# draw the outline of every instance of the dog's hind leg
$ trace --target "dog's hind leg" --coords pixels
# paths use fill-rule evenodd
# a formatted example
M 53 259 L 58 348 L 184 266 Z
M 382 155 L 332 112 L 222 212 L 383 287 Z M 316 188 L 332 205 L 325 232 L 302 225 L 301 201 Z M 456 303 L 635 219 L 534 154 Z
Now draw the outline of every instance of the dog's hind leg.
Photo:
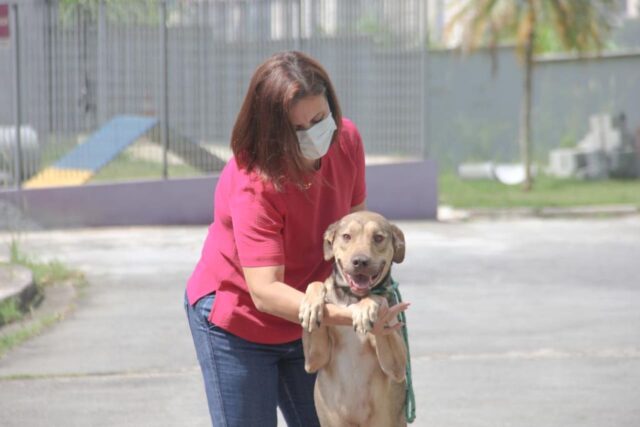
M 405 380 L 406 372 L 406 348 L 403 340 L 399 333 L 395 331 L 385 336 L 371 336 L 376 350 L 377 357 L 383 372 L 396 382 L 401 382 Z

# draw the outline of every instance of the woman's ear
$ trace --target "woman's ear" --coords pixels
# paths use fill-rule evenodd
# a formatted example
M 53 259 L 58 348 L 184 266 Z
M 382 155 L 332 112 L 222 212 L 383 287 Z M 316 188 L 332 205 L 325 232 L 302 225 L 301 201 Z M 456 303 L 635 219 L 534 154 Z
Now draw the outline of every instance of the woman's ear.
M 397 263 L 401 263 L 404 259 L 405 255 L 405 240 L 403 232 L 399 228 L 393 224 L 390 224 L 392 233 L 393 244 L 394 250 L 393 262 Z
M 325 232 L 323 240 L 324 240 L 323 246 L 324 252 L 324 260 L 329 261 L 334 257 L 333 250 L 333 243 L 335 236 L 335 234 L 339 224 L 339 220 L 329 226 Z

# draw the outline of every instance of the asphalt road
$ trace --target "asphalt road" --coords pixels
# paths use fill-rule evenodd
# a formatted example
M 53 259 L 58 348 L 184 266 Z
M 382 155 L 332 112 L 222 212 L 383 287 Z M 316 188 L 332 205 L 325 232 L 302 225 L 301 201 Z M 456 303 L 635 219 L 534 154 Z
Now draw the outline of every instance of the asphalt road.
M 407 235 L 407 258 L 393 270 L 405 300 L 411 301 L 408 318 L 417 411 L 415 426 L 436 427 L 567 427 L 640 426 L 640 216 L 609 219 L 481 221 L 461 223 L 397 222 Z M 0 359 L 0 427 L 72 426 L 209 426 L 203 388 L 182 306 L 185 282 L 198 257 L 207 227 L 173 228 L 130 228 L 33 232 L 20 235 L 22 250 L 44 261 L 56 259 L 85 272 L 90 282 L 70 316 Z M 7 251 L 12 234 L 0 234 L 0 253 Z

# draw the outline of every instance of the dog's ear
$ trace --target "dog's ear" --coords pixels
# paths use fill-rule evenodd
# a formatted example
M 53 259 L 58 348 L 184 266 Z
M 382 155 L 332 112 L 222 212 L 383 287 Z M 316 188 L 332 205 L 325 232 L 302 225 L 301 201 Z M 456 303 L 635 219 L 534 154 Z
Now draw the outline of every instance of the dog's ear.
M 392 232 L 392 235 L 394 251 L 393 262 L 397 263 L 401 263 L 404 259 L 405 255 L 405 240 L 403 232 L 399 228 L 393 224 L 389 224 Z
M 333 243 L 338 226 L 340 221 L 337 221 L 329 226 L 325 232 L 323 240 L 324 258 L 327 261 L 331 260 L 334 256 L 333 251 Z

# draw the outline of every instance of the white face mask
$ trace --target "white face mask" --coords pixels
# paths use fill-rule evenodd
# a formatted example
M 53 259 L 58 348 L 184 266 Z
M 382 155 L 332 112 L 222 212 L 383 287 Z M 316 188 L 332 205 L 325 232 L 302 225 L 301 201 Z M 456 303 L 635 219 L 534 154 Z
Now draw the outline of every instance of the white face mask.
M 297 131 L 296 133 L 303 156 L 309 159 L 315 160 L 320 158 L 326 154 L 329 148 L 334 132 L 337 128 L 331 113 L 329 113 L 324 119 L 305 131 Z

